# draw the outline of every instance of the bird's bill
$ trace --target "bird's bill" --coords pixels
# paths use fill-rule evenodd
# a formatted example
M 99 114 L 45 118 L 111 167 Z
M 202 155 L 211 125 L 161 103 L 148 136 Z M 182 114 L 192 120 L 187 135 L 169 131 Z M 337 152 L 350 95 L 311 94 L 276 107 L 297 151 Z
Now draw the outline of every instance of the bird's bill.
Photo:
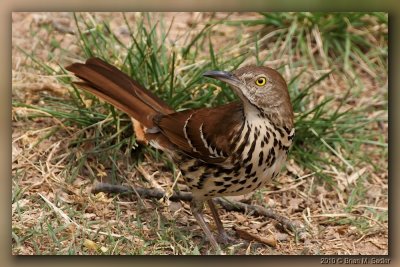
M 242 83 L 235 75 L 230 72 L 224 71 L 220 71 L 214 70 L 216 71 L 208 71 L 203 74 L 203 76 L 213 78 L 219 80 L 220 80 L 235 87 L 239 87 L 240 83 L 241 85 Z

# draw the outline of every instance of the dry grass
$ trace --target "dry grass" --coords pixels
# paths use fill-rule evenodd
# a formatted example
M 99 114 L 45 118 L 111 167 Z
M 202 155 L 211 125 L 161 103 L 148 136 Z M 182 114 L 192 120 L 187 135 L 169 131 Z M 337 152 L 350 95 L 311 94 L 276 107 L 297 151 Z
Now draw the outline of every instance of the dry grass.
M 130 132 L 129 120 L 121 116 L 119 127 L 105 131 L 104 125 L 112 125 L 113 115 L 104 115 L 99 122 L 85 127 L 59 118 L 47 111 L 14 104 L 12 112 L 12 184 L 13 199 L 12 214 L 13 254 L 204 254 L 213 253 L 190 211 L 188 203 L 140 199 L 130 196 L 93 195 L 89 191 L 95 180 L 162 188 L 169 191 L 179 175 L 159 152 L 129 143 L 112 150 L 107 140 L 122 138 L 118 133 Z M 340 110 L 363 110 L 365 119 L 374 122 L 364 124 L 362 133 L 369 132 L 369 136 L 341 136 L 355 140 L 346 145 L 331 146 L 331 141 L 310 130 L 307 135 L 317 135 L 321 147 L 326 149 L 319 157 L 330 160 L 313 170 L 304 167 L 299 159 L 291 158 L 278 181 L 264 189 L 243 197 L 243 201 L 269 206 L 279 213 L 305 225 L 311 235 L 304 242 L 280 228 L 275 222 L 238 213 L 220 210 L 222 221 L 232 235 L 234 226 L 264 237 L 277 239 L 277 247 L 255 244 L 244 249 L 234 246 L 225 248 L 226 254 L 284 254 L 387 255 L 388 251 L 387 94 L 387 63 L 378 55 L 368 54 L 368 61 L 355 55 L 347 59 L 350 63 L 343 66 L 336 65 L 322 49 L 322 33 L 315 29 L 308 34 L 304 43 L 312 53 L 313 62 L 298 49 L 291 49 L 290 39 L 277 39 L 278 31 L 262 33 L 265 29 L 261 25 L 239 26 L 224 24 L 213 28 L 213 47 L 222 47 L 227 43 L 236 41 L 231 36 L 241 30 L 241 41 L 236 43 L 238 52 L 246 48 L 254 34 L 260 31 L 267 41 L 258 57 L 265 59 L 263 64 L 277 68 L 282 66 L 281 71 L 288 81 L 301 74 L 291 88 L 301 91 L 304 87 L 329 72 L 328 77 L 313 87 L 312 96 L 303 109 L 308 110 L 330 96 L 334 107 L 342 104 Z M 25 53 L 35 53 L 35 58 L 56 69 L 81 58 L 81 49 L 76 42 L 76 36 L 68 32 L 75 30 L 72 13 L 13 13 L 13 102 L 46 107 L 49 99 L 70 99 L 69 89 L 56 76 L 45 73 Z M 185 13 L 180 15 L 166 14 L 165 25 L 174 17 L 174 23 L 168 38 L 177 41 L 174 47 L 179 47 L 203 29 L 205 21 L 224 19 L 228 14 Z M 92 15 L 98 21 L 105 19 L 110 20 L 111 29 L 123 43 L 129 42 L 122 16 L 104 13 Z M 371 28 L 363 29 L 362 36 L 378 47 L 384 47 L 386 41 L 379 38 L 388 27 L 373 21 Z M 231 14 L 231 20 L 263 19 L 259 13 Z M 186 66 L 184 58 L 177 57 L 176 76 L 180 75 Z M 133 23 L 139 19 L 140 14 L 127 14 L 128 19 Z M 251 56 L 244 64 L 258 61 L 257 57 Z M 94 100 L 84 97 L 85 104 L 92 105 Z M 205 219 L 212 222 L 211 215 L 207 210 Z M 176 186 L 184 190 L 185 186 L 178 180 Z M 342 103 L 348 89 L 351 95 Z M 167 49 L 171 49 L 170 43 L 166 42 Z M 361 31 L 357 27 L 349 31 Z M 274 51 L 272 57 L 267 52 Z

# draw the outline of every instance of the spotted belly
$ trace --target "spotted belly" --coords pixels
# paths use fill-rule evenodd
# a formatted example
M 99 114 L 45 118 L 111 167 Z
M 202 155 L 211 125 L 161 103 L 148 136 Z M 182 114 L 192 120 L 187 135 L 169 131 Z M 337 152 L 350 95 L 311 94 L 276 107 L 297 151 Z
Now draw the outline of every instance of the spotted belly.
M 205 199 L 220 196 L 230 196 L 246 194 L 264 186 L 278 175 L 286 159 L 286 152 L 273 149 L 273 153 L 269 150 L 265 151 L 267 156 L 263 156 L 264 153 L 254 153 L 252 159 L 243 164 L 244 161 L 235 165 L 231 164 L 228 159 L 226 164 L 221 164 L 217 165 L 205 163 L 195 159 L 188 160 L 179 165 L 186 182 L 196 198 L 201 199 Z
M 180 161 L 179 167 L 187 184 L 193 193 L 194 197 L 201 199 L 205 199 L 220 196 L 230 196 L 246 194 L 265 185 L 277 176 L 285 162 L 287 157 L 288 150 L 291 144 L 294 133 L 294 129 L 290 131 L 275 128 L 271 125 L 257 123 L 259 124 L 248 124 L 244 129 L 234 151 L 224 162 L 216 164 L 206 163 L 198 159 L 188 158 L 184 160 Z

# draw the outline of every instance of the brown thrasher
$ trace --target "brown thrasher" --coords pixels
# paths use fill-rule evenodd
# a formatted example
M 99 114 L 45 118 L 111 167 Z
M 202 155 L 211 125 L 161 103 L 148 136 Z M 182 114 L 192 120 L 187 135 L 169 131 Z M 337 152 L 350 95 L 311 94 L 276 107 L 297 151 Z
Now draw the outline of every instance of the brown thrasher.
M 227 242 L 231 239 L 225 232 L 212 198 L 220 196 L 230 196 L 246 194 L 263 186 L 277 176 L 286 158 L 294 136 L 293 113 L 287 86 L 282 76 L 276 71 L 267 67 L 249 66 L 238 69 L 231 73 L 223 71 L 208 71 L 202 75 L 220 80 L 228 84 L 239 97 L 240 101 L 212 108 L 203 108 L 176 112 L 165 103 L 128 76 L 113 66 L 97 58 L 90 58 L 84 64 L 75 63 L 65 68 L 84 81 L 75 83 L 79 87 L 92 93 L 110 103 L 138 121 L 146 128 L 145 137 L 153 147 L 163 150 L 172 158 L 181 171 L 186 183 L 192 192 L 191 211 L 215 249 L 219 251 L 219 246 L 203 217 L 202 211 L 204 201 L 208 202 L 218 230 L 217 241 Z

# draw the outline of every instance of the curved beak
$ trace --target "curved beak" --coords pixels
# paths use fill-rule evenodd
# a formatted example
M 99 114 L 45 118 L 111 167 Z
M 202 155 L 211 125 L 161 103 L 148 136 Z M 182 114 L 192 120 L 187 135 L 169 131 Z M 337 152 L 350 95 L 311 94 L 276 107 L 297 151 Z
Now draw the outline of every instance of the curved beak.
M 233 74 L 229 72 L 223 71 L 208 71 L 204 73 L 203 72 L 203 76 L 213 78 L 219 80 L 220 80 L 226 83 L 234 86 L 237 87 L 241 84 L 241 81 Z

